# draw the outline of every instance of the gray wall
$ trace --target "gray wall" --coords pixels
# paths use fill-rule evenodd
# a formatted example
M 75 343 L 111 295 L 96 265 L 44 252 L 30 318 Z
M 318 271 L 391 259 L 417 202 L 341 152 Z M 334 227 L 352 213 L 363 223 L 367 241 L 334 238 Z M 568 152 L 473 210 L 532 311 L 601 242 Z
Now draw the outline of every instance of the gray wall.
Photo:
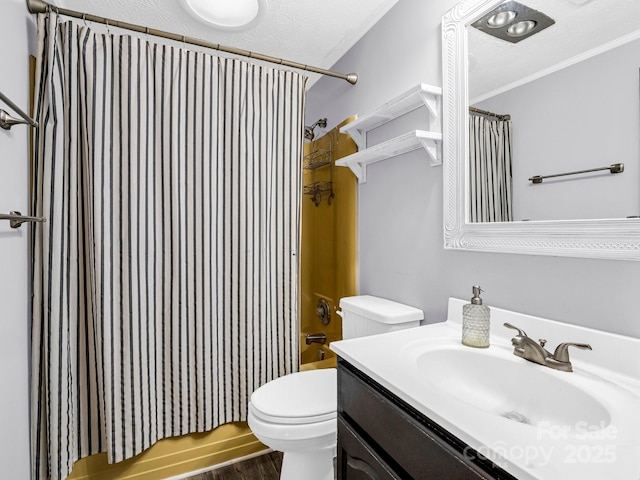
M 476 104 L 480 108 L 494 112 L 511 114 L 513 127 L 513 204 L 514 218 L 535 220 L 617 218 L 640 214 L 640 164 L 640 105 L 638 81 L 638 59 L 640 55 L 640 40 L 636 40 Z M 541 184 L 534 185 L 527 179 L 534 175 L 545 175 L 607 166 L 613 163 L 625 163 L 625 172 L 613 176 L 608 171 L 546 180 Z
M 448 297 L 470 298 L 472 284 L 479 284 L 487 291 L 484 295 L 486 304 L 640 338 L 640 320 L 637 313 L 640 288 L 640 262 L 631 262 L 467 252 L 443 249 L 442 167 L 430 167 L 425 152 L 417 151 L 369 166 L 367 183 L 359 186 L 359 275 L 360 293 L 376 295 L 397 300 L 423 309 L 428 323 L 445 320 Z M 334 66 L 334 70 L 360 73 L 360 80 L 355 87 L 335 79 L 323 78 L 310 89 L 307 105 L 307 119 L 327 117 L 331 127 L 353 114 L 364 114 L 419 83 L 441 85 L 441 16 L 456 4 L 456 0 L 403 0 Z M 402 122 L 411 123 L 405 130 L 423 127 L 418 111 L 407 118 L 379 128 L 374 137 L 390 136 Z M 527 332 L 534 336 L 543 336 L 545 332 Z M 548 339 L 551 342 L 571 339 Z
M 17 230 L 11 229 L 8 221 L 1 221 L 0 227 L 0 375 L 0 477 L 10 479 L 29 479 L 29 424 L 28 419 L 29 397 L 28 390 L 29 366 L 28 269 L 28 240 L 30 227 L 26 225 Z M 0 9 L 0 27 L 9 42 L 0 49 L 0 63 L 3 74 L 0 89 L 5 95 L 24 110 L 28 112 L 29 102 L 29 41 L 35 39 L 35 30 L 23 0 L 3 0 Z M 0 213 L 6 213 L 14 209 L 26 214 L 29 210 L 29 128 L 23 125 L 13 127 L 10 131 L 0 130 Z M 9 107 L 0 101 L 0 107 L 14 114 Z

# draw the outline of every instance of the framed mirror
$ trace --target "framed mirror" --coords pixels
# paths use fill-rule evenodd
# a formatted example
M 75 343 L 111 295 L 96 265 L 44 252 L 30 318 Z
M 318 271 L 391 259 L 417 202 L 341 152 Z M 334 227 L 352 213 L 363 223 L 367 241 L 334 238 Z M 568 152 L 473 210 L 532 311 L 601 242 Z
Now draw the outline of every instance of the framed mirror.
M 498 94 L 527 100 L 529 105 L 537 105 L 530 92 L 535 89 L 547 92 L 553 108 L 559 105 L 559 98 L 570 97 L 553 86 L 535 86 L 534 80 L 551 81 L 555 75 L 565 75 L 584 60 L 591 61 L 614 48 L 639 39 L 640 11 L 637 0 L 523 0 L 519 3 L 541 10 L 556 22 L 538 34 L 513 43 L 500 39 L 484 40 L 485 33 L 471 25 L 504 9 L 505 0 L 464 0 L 443 16 L 443 124 L 444 226 L 445 248 L 478 251 L 628 260 L 640 260 L 640 218 L 635 218 L 640 212 L 640 113 L 638 77 L 640 56 L 636 55 L 632 77 L 624 80 L 634 88 L 624 103 L 632 106 L 629 115 L 634 119 L 614 131 L 621 138 L 607 139 L 602 136 L 610 122 L 611 114 L 593 113 L 594 124 L 600 122 L 597 143 L 588 129 L 577 129 L 577 138 L 566 138 L 567 148 L 551 139 L 558 128 L 537 131 L 528 145 L 547 147 L 532 154 L 533 163 L 523 163 L 522 145 L 526 145 L 526 124 L 522 104 L 497 103 Z M 510 217 L 478 218 L 472 207 L 478 202 L 475 184 L 478 177 L 475 162 L 477 143 L 471 142 L 469 106 L 494 115 L 491 105 L 509 105 L 508 110 L 496 113 L 511 115 L 513 133 L 508 148 L 514 156 L 509 160 L 514 167 L 506 174 L 513 185 L 513 198 L 508 198 L 514 212 Z M 636 11 L 624 13 L 629 21 L 609 20 L 620 25 L 609 37 L 593 34 L 605 30 L 577 24 L 582 28 L 571 28 L 571 22 L 582 22 L 580 14 L 608 20 L 607 9 L 619 9 L 624 5 Z M 606 104 L 612 90 L 618 90 L 599 79 L 598 89 L 582 100 L 591 111 L 595 100 Z M 587 31 L 588 40 L 568 39 L 566 50 L 558 42 L 572 30 Z M 535 177 L 567 173 L 598 168 L 597 172 L 544 179 L 541 184 L 529 180 Z M 624 173 L 614 175 L 599 168 L 622 163 Z M 502 65 L 517 65 L 516 57 L 526 59 L 517 71 L 499 71 Z M 593 158 L 578 152 L 577 145 L 586 145 L 585 151 L 603 149 Z M 612 159 L 613 147 L 626 142 L 630 147 Z M 482 43 L 498 46 L 498 50 L 486 52 L 473 49 Z M 561 3 L 570 14 L 567 19 L 557 9 Z M 587 76 L 583 73 L 581 82 L 569 81 L 569 85 L 584 85 Z M 538 119 L 537 126 L 548 128 L 549 121 Z M 621 105 L 609 105 L 617 116 Z M 569 125 L 577 121 L 559 115 Z M 623 194 L 622 185 L 629 185 L 629 194 Z M 584 204 L 582 210 L 569 208 L 574 205 Z M 499 72 L 489 79 L 486 71 Z M 559 208 L 541 209 L 546 204 Z M 576 106 L 568 106 L 568 111 L 576 111 Z M 547 62 L 538 65 L 536 57 Z M 600 205 L 618 207 L 600 209 Z M 550 5 L 551 14 L 543 11 Z M 603 71 L 610 68 L 596 67 Z

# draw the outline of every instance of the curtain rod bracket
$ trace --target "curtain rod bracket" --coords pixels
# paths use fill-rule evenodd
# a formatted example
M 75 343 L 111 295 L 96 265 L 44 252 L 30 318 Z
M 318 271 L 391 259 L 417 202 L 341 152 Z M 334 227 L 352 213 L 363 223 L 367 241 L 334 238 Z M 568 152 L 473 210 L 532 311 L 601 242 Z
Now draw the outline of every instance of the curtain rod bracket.
M 34 14 L 45 13 L 48 9 L 49 5 L 45 2 L 41 0 L 27 0 L 27 7 L 30 13 Z

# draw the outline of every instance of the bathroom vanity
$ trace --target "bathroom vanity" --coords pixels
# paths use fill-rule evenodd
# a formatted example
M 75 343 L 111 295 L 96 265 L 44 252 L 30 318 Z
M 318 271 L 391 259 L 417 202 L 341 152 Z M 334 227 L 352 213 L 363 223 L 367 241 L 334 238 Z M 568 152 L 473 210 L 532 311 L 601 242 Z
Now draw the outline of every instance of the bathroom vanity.
M 639 480 L 640 476 L 640 361 L 640 340 L 499 309 L 491 307 L 491 344 L 489 348 L 466 347 L 460 344 L 462 308 L 467 301 L 450 299 L 447 321 L 400 331 L 332 343 L 330 348 L 338 354 L 338 479 L 371 478 L 471 479 L 482 478 L 533 480 L 555 480 L 562 478 Z M 570 350 L 573 372 L 559 371 L 515 356 L 511 341 L 515 332 L 503 326 L 506 321 L 537 338 L 547 338 L 549 348 L 564 342 L 582 342 L 592 345 L 593 351 Z
M 398 479 L 409 478 L 463 480 L 482 479 L 513 479 L 515 478 L 478 454 L 438 425 L 344 360 L 340 359 L 338 365 L 338 438 L 337 479 L 363 478 L 380 479 Z

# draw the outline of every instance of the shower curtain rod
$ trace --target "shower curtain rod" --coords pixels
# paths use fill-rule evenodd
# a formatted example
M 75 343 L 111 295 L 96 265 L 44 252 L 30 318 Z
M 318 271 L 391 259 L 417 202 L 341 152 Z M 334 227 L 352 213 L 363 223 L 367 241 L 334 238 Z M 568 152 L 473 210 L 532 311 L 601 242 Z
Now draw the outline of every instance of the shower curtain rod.
M 119 21 L 54 6 L 49 4 L 42 0 L 26 0 L 29 12 L 33 14 L 44 13 L 48 11 L 54 11 L 59 14 L 84 20 L 130 30 L 172 40 L 212 49 L 232 54 L 251 58 L 262 61 L 281 65 L 346 80 L 350 84 L 355 85 L 359 76 L 355 73 L 344 74 L 283 59 L 250 51 L 208 42 L 201 40 L 134 24 Z
M 469 111 L 473 113 L 477 113 L 478 114 L 487 116 L 494 117 L 500 120 L 510 120 L 510 115 L 508 114 L 503 115 L 494 113 L 489 111 L 483 110 L 473 107 L 469 107 Z

